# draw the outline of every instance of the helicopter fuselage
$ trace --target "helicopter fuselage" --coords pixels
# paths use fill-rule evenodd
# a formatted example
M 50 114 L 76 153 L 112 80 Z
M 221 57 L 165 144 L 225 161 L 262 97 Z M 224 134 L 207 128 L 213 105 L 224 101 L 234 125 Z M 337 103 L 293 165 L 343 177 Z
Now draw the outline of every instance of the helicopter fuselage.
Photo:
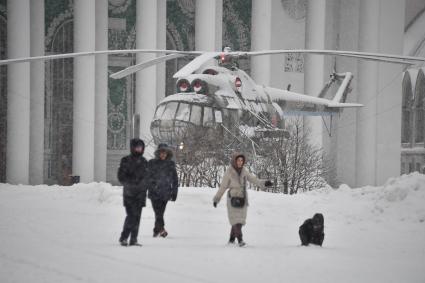
M 151 133 L 156 144 L 165 143 L 175 145 L 188 139 L 188 129 L 195 129 L 195 131 L 214 131 L 220 135 L 227 131 L 235 133 L 242 130 L 246 136 L 253 136 L 256 132 L 273 131 L 285 129 L 285 117 L 295 115 L 332 115 L 340 110 L 327 107 L 329 100 L 318 98 L 312 103 L 312 97 L 288 91 L 258 85 L 243 71 L 239 69 L 230 69 L 218 66 L 210 66 L 194 74 L 178 78 L 177 83 L 177 93 L 166 97 L 158 105 L 153 119 L 151 123 Z M 297 99 L 293 99 L 294 94 Z

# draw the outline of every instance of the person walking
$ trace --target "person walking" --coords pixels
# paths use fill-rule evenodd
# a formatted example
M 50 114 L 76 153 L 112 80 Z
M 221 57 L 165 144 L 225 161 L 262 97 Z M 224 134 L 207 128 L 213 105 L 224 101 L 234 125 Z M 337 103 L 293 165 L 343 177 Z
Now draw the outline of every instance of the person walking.
M 248 203 L 248 194 L 246 186 L 247 181 L 256 185 L 262 188 L 273 185 L 270 181 L 264 181 L 260 180 L 247 169 L 244 166 L 246 162 L 246 156 L 240 153 L 235 153 L 231 159 L 231 163 L 224 175 L 219 189 L 213 199 L 213 204 L 215 208 L 226 191 L 228 190 L 227 197 L 227 207 L 228 217 L 231 227 L 229 243 L 234 244 L 236 238 L 240 247 L 246 246 L 246 244 L 243 239 L 242 228 L 246 223 Z
M 130 155 L 126 156 L 121 159 L 120 165 L 118 171 L 118 179 L 123 186 L 123 202 L 126 212 L 126 216 L 122 232 L 119 241 L 122 246 L 141 246 L 137 240 L 141 215 L 142 209 L 146 203 L 146 188 L 143 183 L 144 178 L 146 175 L 147 161 L 143 156 L 145 145 L 142 139 L 135 138 L 130 141 Z M 130 236 L 130 242 L 127 241 Z
M 155 152 L 155 158 L 148 162 L 148 172 L 146 180 L 148 191 L 148 196 L 151 200 L 153 209 L 155 214 L 155 224 L 153 230 L 153 236 L 156 237 L 160 236 L 165 238 L 168 234 L 164 227 L 165 227 L 164 215 L 168 201 L 176 201 L 178 193 L 178 180 L 175 163 L 172 159 L 173 153 L 167 144 L 159 144 L 158 148 Z

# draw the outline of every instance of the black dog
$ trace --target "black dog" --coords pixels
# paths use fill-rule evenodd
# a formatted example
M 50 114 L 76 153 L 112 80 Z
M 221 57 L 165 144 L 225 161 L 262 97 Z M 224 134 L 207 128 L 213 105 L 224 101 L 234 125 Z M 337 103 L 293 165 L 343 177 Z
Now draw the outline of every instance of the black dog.
M 316 213 L 313 217 L 313 218 L 305 220 L 305 222 L 300 226 L 299 230 L 299 234 L 301 242 L 302 245 L 307 246 L 311 243 L 312 244 L 318 245 L 322 246 L 322 245 L 324 238 L 324 218 L 322 214 L 320 213 Z

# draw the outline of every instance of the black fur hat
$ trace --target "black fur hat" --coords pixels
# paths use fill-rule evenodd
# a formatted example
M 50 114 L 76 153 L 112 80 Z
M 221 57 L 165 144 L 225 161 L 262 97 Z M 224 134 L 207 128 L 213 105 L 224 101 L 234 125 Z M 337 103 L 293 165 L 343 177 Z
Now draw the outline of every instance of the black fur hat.
M 167 158 L 165 159 L 172 159 L 173 155 L 173 152 L 171 148 L 165 143 L 160 143 L 158 146 L 157 150 L 155 152 L 155 156 L 158 160 L 159 159 L 159 155 L 160 151 L 165 151 L 167 154 Z

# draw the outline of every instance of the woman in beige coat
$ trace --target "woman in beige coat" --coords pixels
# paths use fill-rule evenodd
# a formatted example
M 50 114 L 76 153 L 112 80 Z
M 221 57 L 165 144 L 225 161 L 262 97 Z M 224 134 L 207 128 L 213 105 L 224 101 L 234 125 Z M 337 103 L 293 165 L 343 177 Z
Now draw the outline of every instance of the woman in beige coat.
M 264 181 L 260 180 L 246 169 L 244 166 L 246 159 L 244 155 L 236 152 L 232 157 L 231 164 L 224 174 L 220 187 L 213 200 L 214 207 L 216 207 L 223 195 L 228 189 L 227 198 L 227 206 L 229 222 L 232 227 L 231 230 L 229 243 L 234 243 L 236 238 L 238 239 L 239 246 L 244 246 L 245 244 L 242 233 L 242 226 L 246 224 L 246 220 L 248 203 L 248 194 L 246 186 L 247 182 L 248 181 L 262 188 L 265 186 L 270 186 L 273 184 L 269 181 Z

